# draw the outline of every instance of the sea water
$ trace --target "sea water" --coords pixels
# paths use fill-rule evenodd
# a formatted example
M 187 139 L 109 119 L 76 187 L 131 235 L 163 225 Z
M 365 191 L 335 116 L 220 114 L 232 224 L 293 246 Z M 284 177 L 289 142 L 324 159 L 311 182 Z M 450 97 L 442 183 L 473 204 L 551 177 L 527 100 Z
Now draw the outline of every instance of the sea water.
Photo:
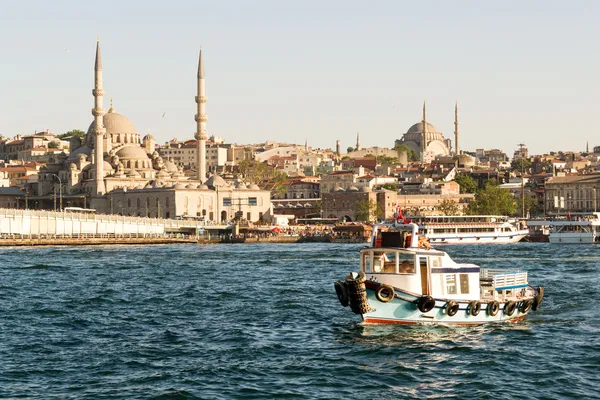
M 521 323 L 458 328 L 429 326 L 367 326 L 360 323 L 360 318 L 339 304 L 332 284 L 357 268 L 359 245 L 335 244 L 251 244 L 4 248 L 0 249 L 0 398 L 121 399 L 242 399 L 286 398 L 293 399 L 414 399 L 433 398 L 522 399 L 598 398 L 600 391 L 600 248 L 593 245 L 561 245 L 522 243 L 510 245 L 470 245 L 442 247 L 457 261 L 475 263 L 484 267 L 528 270 L 530 284 L 546 286 L 543 306 Z

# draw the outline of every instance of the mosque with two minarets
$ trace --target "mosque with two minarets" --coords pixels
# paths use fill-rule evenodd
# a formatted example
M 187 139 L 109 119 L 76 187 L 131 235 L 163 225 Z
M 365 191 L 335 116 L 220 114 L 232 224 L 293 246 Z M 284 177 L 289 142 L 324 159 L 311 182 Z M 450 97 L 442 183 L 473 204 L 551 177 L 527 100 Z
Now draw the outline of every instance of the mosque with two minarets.
M 92 114 L 94 118 L 84 138 L 74 136 L 70 140 L 71 150 L 69 156 L 63 153 L 58 155 L 39 171 L 39 180 L 35 198 L 42 208 L 48 208 L 58 192 L 67 205 L 94 209 L 100 213 L 167 218 L 185 215 L 201 217 L 213 221 L 226 221 L 235 217 L 257 221 L 269 216 L 271 212 L 270 192 L 253 184 L 247 185 L 243 182 L 229 183 L 216 174 L 207 178 L 206 157 L 206 107 L 204 64 L 200 49 L 197 78 L 196 115 L 197 169 L 196 180 L 184 175 L 182 167 L 162 158 L 155 150 L 155 138 L 149 134 L 141 137 L 129 119 L 115 111 L 112 102 L 107 113 L 103 110 L 102 61 L 99 42 L 96 47 Z

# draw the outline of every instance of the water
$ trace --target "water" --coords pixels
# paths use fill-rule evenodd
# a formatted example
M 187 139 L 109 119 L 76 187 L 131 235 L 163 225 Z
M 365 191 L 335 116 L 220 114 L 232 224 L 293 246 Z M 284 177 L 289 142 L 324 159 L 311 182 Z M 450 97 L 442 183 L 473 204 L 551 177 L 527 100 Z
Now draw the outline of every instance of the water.
M 600 334 L 597 303 L 600 298 L 600 252 L 597 246 L 558 245 L 526 243 L 513 245 L 444 247 L 454 259 L 490 267 L 521 268 L 529 270 L 531 283 L 547 287 L 542 308 L 521 323 L 470 328 L 384 326 L 362 326 L 358 317 L 339 305 L 332 283 L 356 268 L 359 245 L 312 244 L 290 245 L 172 245 L 141 247 L 13 248 L 0 250 L 0 398 L 147 399 L 247 399 L 270 398 L 309 399 L 412 399 L 435 398 L 522 399 L 599 398 Z

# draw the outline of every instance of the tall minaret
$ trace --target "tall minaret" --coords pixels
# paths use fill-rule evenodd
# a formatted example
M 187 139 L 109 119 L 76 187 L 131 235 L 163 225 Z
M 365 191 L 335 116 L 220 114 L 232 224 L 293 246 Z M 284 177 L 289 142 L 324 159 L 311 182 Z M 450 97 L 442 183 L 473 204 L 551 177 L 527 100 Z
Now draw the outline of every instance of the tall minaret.
M 308 153 L 308 141 L 306 137 L 305 142 L 305 152 Z
M 361 149 L 360 143 L 360 139 L 359 132 L 357 132 L 356 147 L 356 149 L 357 151 Z
M 206 179 L 206 139 L 207 141 L 206 126 L 207 116 L 205 111 L 205 107 L 207 99 L 205 93 L 204 70 L 202 56 L 202 50 L 200 46 L 197 79 L 197 95 L 195 98 L 197 105 L 197 112 L 195 116 L 195 119 L 197 126 L 195 137 L 197 141 L 197 179 L 203 183 Z
M 455 137 L 455 155 L 460 155 L 459 148 L 459 131 L 458 112 L 458 106 L 456 101 L 455 108 L 455 123 L 454 121 L 455 129 L 454 133 Z
M 424 102 L 423 107 L 423 119 L 422 124 L 423 130 L 422 128 L 421 147 L 421 161 L 423 161 L 427 145 L 427 130 L 426 109 L 426 102 Z
M 94 101 L 94 108 L 91 110 L 94 117 L 94 124 L 95 138 L 94 149 L 95 153 L 94 157 L 95 169 L 95 195 L 102 195 L 105 193 L 104 174 L 104 153 L 103 148 L 104 136 L 106 131 L 103 122 L 104 109 L 103 108 L 103 96 L 104 92 L 102 88 L 102 65 L 100 52 L 99 41 L 97 41 L 95 64 L 95 82 L 93 91 Z
M 337 156 L 340 156 L 341 152 L 341 147 L 340 140 L 336 140 L 336 152 Z

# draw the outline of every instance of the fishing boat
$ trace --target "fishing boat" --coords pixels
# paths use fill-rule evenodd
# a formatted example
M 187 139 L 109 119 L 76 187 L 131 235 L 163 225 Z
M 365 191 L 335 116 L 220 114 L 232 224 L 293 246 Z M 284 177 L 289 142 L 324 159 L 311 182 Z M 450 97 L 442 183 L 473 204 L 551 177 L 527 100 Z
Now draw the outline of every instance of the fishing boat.
M 543 287 L 532 287 L 528 282 L 528 276 L 526 271 L 483 268 L 473 264 L 455 263 L 447 253 L 431 248 L 425 237 L 418 235 L 418 224 L 387 223 L 374 225 L 370 245 L 360 251 L 360 271 L 350 273 L 345 280 L 335 282 L 334 286 L 340 303 L 360 315 L 365 323 L 386 324 L 423 324 L 476 325 L 492 322 L 521 321 L 531 310 L 536 311 L 541 305 L 544 293 Z
M 479 215 L 467 215 L 463 216 L 416 216 L 407 218 L 418 225 L 421 233 L 430 240 L 432 244 L 501 244 L 514 243 L 518 242 L 528 235 L 529 231 L 526 226 L 522 226 L 505 216 Z

